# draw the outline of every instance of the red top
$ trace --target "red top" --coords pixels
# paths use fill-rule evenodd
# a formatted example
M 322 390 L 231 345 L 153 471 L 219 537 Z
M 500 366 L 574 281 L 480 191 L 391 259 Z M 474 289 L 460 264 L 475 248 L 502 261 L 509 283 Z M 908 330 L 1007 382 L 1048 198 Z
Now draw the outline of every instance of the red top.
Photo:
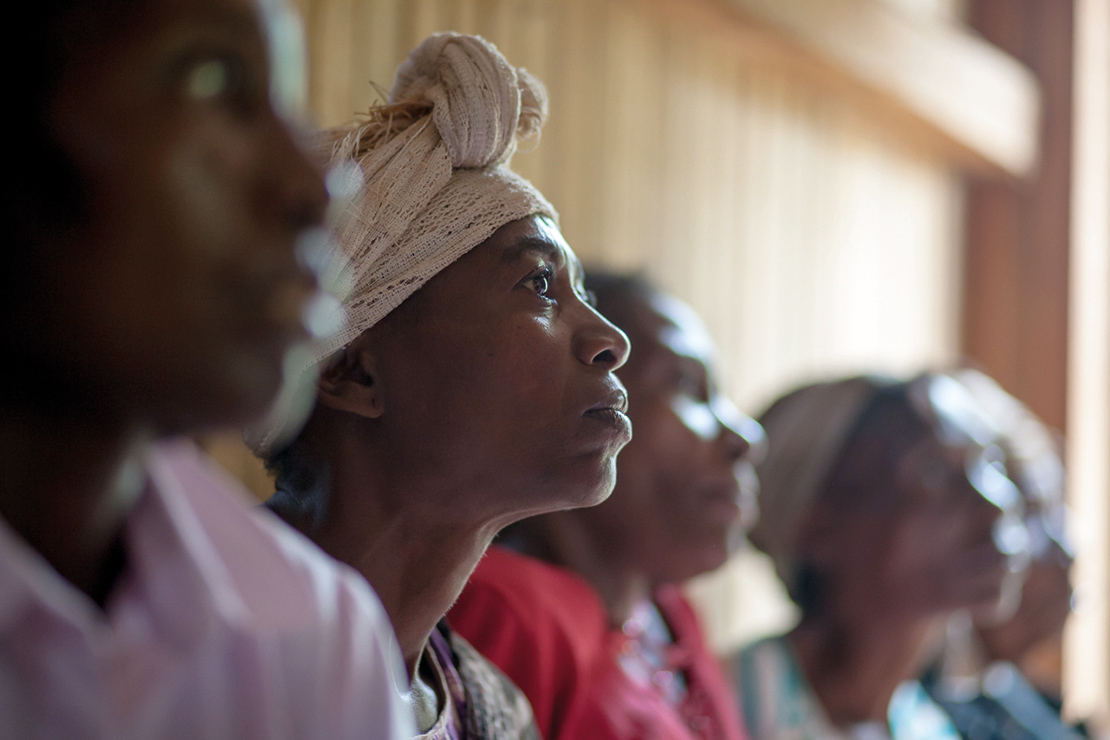
M 732 691 L 719 666 L 705 644 L 697 618 L 676 587 L 663 587 L 656 592 L 654 601 L 676 640 L 666 654 L 671 668 L 684 673 L 688 689 L 680 707 L 674 708 L 657 685 L 671 677 L 666 671 L 646 671 L 630 638 L 621 631 L 610 627 L 604 605 L 590 584 L 568 570 L 494 546 L 480 563 L 448 618 L 453 628 L 515 681 L 531 702 L 539 729 L 547 740 L 747 740 Z

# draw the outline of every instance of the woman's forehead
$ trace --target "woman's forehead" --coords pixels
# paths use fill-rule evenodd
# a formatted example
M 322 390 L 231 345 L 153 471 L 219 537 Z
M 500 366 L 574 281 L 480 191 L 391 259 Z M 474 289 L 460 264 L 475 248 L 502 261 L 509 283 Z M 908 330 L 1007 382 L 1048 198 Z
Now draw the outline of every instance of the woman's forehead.
M 999 436 L 998 431 L 985 416 L 973 397 L 962 384 L 947 375 L 941 375 L 924 377 L 913 384 L 910 390 L 911 401 L 920 413 L 934 425 L 941 442 L 948 446 L 959 447 L 973 446 L 985 447 L 994 443 Z
M 539 256 L 550 261 L 558 268 L 564 268 L 568 270 L 573 281 L 580 282 L 584 276 L 583 269 L 577 256 L 567 243 L 559 230 L 551 220 L 542 216 L 533 216 L 506 224 L 491 237 L 491 241 L 496 240 L 500 253 L 500 258 L 503 263 L 511 263 Z

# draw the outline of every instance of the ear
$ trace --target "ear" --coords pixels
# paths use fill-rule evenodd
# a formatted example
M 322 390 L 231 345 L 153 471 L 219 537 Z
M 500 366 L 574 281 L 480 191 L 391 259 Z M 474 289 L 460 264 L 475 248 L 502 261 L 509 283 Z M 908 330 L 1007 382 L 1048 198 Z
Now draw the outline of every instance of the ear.
M 376 357 L 362 335 L 353 342 L 322 371 L 317 383 L 317 398 L 321 405 L 371 419 L 378 419 L 384 412 L 384 397 L 381 379 L 376 368 Z

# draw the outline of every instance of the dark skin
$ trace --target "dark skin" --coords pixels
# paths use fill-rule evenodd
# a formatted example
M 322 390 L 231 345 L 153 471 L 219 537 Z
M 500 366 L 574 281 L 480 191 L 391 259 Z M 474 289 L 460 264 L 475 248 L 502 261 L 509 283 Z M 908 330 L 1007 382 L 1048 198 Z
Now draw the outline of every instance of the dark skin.
M 900 452 L 890 476 L 871 476 L 871 490 L 857 490 L 851 503 L 823 493 L 808 516 L 800 540 L 800 559 L 821 575 L 821 600 L 803 613 L 802 621 L 788 636 L 807 679 L 832 724 L 843 727 L 862 722 L 886 722 L 888 705 L 898 684 L 918 674 L 949 614 L 956 609 L 989 610 L 999 602 L 1007 561 L 993 543 L 992 528 L 1003 512 L 977 489 L 967 477 L 967 460 L 980 448 L 969 439 L 942 439 L 937 426 L 929 421 L 927 430 Z M 866 467 L 884 441 L 880 433 L 851 448 L 849 465 Z
M 1060 695 L 1059 670 L 1034 670 L 1036 653 L 1042 649 L 1058 653 L 1061 647 L 1064 628 L 1072 609 L 1073 591 L 1070 580 L 1070 570 L 1074 560 L 1069 548 L 1056 539 L 1045 538 L 1041 550 L 1034 555 L 1021 590 L 1021 599 L 1014 614 L 1004 621 L 981 619 L 974 625 L 989 661 L 1003 660 L 1016 664 L 1039 689 Z M 1047 515 L 1049 520 L 1064 521 L 1062 490 L 1055 497 L 1045 500 L 1030 496 L 1026 498 L 1030 522 Z
M 320 175 L 306 159 L 270 101 L 270 53 L 261 6 L 248 0 L 174 0 L 144 3 L 127 13 L 74 12 L 60 28 L 81 27 L 82 33 L 67 41 L 54 92 L 46 107 L 46 125 L 63 156 L 72 163 L 82 190 L 82 208 L 64 223 L 31 211 L 24 237 L 33 283 L 4 321 L 5 356 L 23 360 L 6 368 L 0 427 L 0 515 L 69 582 L 103 606 L 126 563 L 121 528 L 145 487 L 139 461 L 148 442 L 164 436 L 244 422 L 262 413 L 280 385 L 282 357 L 292 344 L 307 338 L 300 316 L 316 280 L 297 264 L 293 250 L 299 233 L 320 221 L 328 198 Z
M 517 535 L 527 553 L 578 572 L 593 585 L 605 603 L 611 624 L 623 624 L 638 603 L 650 600 L 653 590 L 661 584 L 679 583 L 723 565 L 742 532 L 754 519 L 754 491 L 740 481 L 753 445 L 762 446 L 762 429 L 719 395 L 712 376 L 713 345 L 699 318 L 686 305 L 660 294 L 603 299 L 602 310 L 628 334 L 636 350 L 618 374 L 629 391 L 630 414 L 637 435 L 618 458 L 617 486 L 610 500 L 594 508 L 557 512 L 521 523 Z
M 1048 555 L 1031 563 L 1022 591 L 1022 600 L 1014 616 L 1000 624 L 982 623 L 976 628 L 990 658 L 994 660 L 1006 660 L 1019 665 L 1032 648 L 1047 640 L 1060 640 L 1067 619 L 1071 612 L 1072 589 L 1070 583 L 1069 573 L 1072 557 L 1054 542 Z
M 433 278 L 383 320 L 354 340 L 321 374 L 315 410 L 298 444 L 315 469 L 330 471 L 323 490 L 279 490 L 267 504 L 332 555 L 358 569 L 378 592 L 397 632 L 402 653 L 414 679 L 430 633 L 456 598 L 495 534 L 506 525 L 527 516 L 556 509 L 597 504 L 613 489 L 616 454 L 631 437 L 624 390 L 612 372 L 628 357 L 628 339 L 585 302 L 578 262 L 552 222 L 538 216 L 511 222 Z

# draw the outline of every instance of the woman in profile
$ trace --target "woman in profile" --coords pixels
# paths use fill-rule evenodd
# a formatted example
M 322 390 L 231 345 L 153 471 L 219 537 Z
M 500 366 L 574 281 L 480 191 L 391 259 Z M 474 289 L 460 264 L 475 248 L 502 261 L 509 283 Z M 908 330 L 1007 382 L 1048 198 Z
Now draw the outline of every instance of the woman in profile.
M 990 378 L 977 370 L 963 369 L 951 373 L 972 395 L 999 432 L 1007 470 L 1023 496 L 1031 562 L 1027 570 L 1014 578 L 1004 612 L 971 620 L 966 614 L 957 615 L 949 622 L 942 659 L 922 679 L 923 686 L 948 714 L 963 737 L 972 740 L 1031 740 L 1045 738 L 1076 740 L 1085 728 L 1068 726 L 1061 718 L 1059 672 L 1044 668 L 1044 655 L 1059 651 L 1073 596 L 1070 578 L 1073 556 L 1068 531 L 1064 491 L 1065 475 L 1059 440 L 1031 411 Z
M 440 621 L 497 531 L 522 517 L 557 509 L 597 504 L 612 490 L 616 454 L 631 438 L 625 391 L 613 373 L 628 357 L 628 339 L 587 303 L 580 263 L 559 232 L 556 212 L 534 187 L 507 168 L 519 138 L 537 137 L 547 109 L 544 89 L 531 75 L 510 66 L 492 45 L 478 37 L 447 33 L 426 39 L 399 69 L 388 104 L 371 110 L 367 121 L 329 133 L 333 164 L 357 163 L 361 185 L 339 237 L 348 259 L 347 330 L 320 349 L 315 411 L 293 442 L 274 448 L 270 434 L 254 438 L 276 475 L 276 492 L 267 505 L 333 556 L 360 571 L 380 595 L 397 633 L 411 682 L 408 696 L 422 737 L 447 739 L 536 737 L 531 710 L 517 688 Z
M 516 524 L 482 562 L 449 617 L 452 625 L 519 684 L 532 702 L 542 732 L 547 740 L 639 740 L 643 738 L 733 740 L 744 737 L 741 720 L 726 680 L 708 648 L 695 614 L 678 589 L 684 581 L 722 566 L 754 515 L 754 479 L 749 460 L 753 447 L 761 448 L 762 430 L 720 395 L 712 371 L 714 348 L 706 328 L 690 307 L 633 277 L 591 274 L 586 281 L 603 313 L 629 334 L 636 350 L 618 374 L 628 389 L 635 438 L 619 456 L 617 486 L 607 502 L 589 509 L 557 512 Z
M 931 656 L 948 616 L 961 608 L 980 614 L 993 613 L 1000 601 L 1006 577 L 1025 542 L 1019 494 L 1004 472 L 994 430 L 964 388 L 946 375 L 923 375 L 910 382 L 864 376 L 803 387 L 777 400 L 760 418 L 768 436 L 768 455 L 759 468 L 761 517 L 750 540 L 772 558 L 778 574 L 801 613 L 800 623 L 788 634 L 761 641 L 743 650 L 734 666 L 749 729 L 756 740 L 874 738 L 918 739 L 958 738 L 948 719 L 914 679 Z

